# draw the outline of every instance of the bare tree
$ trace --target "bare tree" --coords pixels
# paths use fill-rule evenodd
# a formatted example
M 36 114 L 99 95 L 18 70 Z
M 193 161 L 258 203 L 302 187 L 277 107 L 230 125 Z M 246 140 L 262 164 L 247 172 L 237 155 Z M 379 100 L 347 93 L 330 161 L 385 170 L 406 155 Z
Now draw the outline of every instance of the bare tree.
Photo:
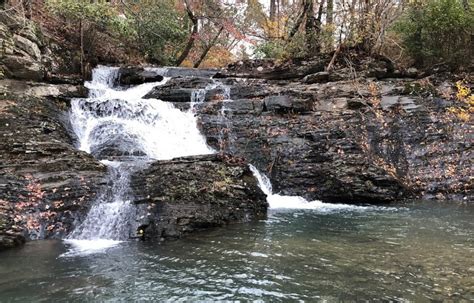
M 176 65 L 181 65 L 185 59 L 186 59 L 190 52 L 193 46 L 197 36 L 199 28 L 198 27 L 198 19 L 194 14 L 192 11 L 189 3 L 188 0 L 184 0 L 185 7 L 187 14 L 188 18 L 191 20 L 192 24 L 192 30 L 190 36 L 186 45 L 183 51 L 179 57 L 176 61 Z

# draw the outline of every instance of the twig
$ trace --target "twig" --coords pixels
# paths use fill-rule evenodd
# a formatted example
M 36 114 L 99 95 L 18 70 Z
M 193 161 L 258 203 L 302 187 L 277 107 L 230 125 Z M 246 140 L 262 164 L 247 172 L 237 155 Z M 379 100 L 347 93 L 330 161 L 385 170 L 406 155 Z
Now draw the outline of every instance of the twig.
M 336 50 L 335 51 L 333 56 L 331 60 L 326 68 L 326 72 L 327 70 L 328 72 L 332 69 L 337 56 L 341 50 L 341 44 L 340 42 Z

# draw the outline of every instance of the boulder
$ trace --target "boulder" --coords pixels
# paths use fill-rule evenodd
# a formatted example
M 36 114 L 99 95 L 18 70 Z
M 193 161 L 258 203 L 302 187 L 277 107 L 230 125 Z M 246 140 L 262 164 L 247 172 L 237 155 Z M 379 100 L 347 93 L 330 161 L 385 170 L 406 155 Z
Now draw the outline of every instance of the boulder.
M 16 47 L 23 51 L 35 60 L 41 60 L 41 52 L 38 46 L 38 45 L 26 38 L 16 34 L 14 34 L 13 37 L 14 42 Z
M 212 79 L 199 77 L 178 77 L 170 80 L 164 85 L 153 88 L 152 91 L 146 94 L 144 98 L 155 98 L 163 101 L 176 102 L 190 102 L 192 98 L 210 100 L 213 93 L 217 93 L 217 91 L 210 92 L 206 92 L 205 89 L 211 86 L 213 83 Z M 202 96 L 198 95 L 202 93 Z
M 158 82 L 163 81 L 164 77 L 156 71 L 151 70 L 147 70 L 143 68 L 137 67 L 121 67 L 118 73 L 119 75 L 117 80 L 119 85 L 124 86 L 137 85 L 145 83 L 154 82 Z
M 154 162 L 145 170 L 135 173 L 132 177 L 131 185 L 135 194 L 135 203 L 147 206 L 148 214 L 141 224 L 146 225 L 152 225 L 150 236 L 156 239 L 165 238 L 175 238 L 196 230 L 238 222 L 244 222 L 265 217 L 267 208 L 266 196 L 260 189 L 247 164 L 241 159 L 225 155 L 209 155 L 185 157 L 171 160 Z
M 44 66 L 40 63 L 27 56 L 20 56 L 8 55 L 3 57 L 3 63 L 6 68 L 6 76 L 17 79 L 25 80 L 40 81 L 44 79 L 45 75 L 45 70 Z

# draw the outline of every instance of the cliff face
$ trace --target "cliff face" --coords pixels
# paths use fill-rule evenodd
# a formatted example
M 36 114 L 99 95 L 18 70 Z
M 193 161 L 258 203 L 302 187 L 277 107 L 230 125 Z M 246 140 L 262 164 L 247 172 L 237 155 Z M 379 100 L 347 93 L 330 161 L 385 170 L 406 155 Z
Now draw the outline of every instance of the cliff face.
M 376 203 L 396 201 L 404 198 L 473 200 L 472 165 L 471 121 L 465 122 L 459 120 L 446 110 L 453 102 L 442 98 L 415 93 L 411 94 L 413 85 L 417 86 L 425 80 L 394 79 L 380 80 L 368 78 L 360 78 L 355 80 L 323 81 L 323 83 L 280 82 L 268 80 L 240 80 L 230 86 L 232 102 L 217 100 L 202 104 L 199 113 L 200 124 L 209 141 L 215 148 L 244 157 L 270 175 L 276 190 L 286 194 L 302 195 L 310 199 L 338 202 L 369 202 Z M 452 82 L 437 83 L 439 89 L 453 86 Z
M 284 193 L 304 195 L 308 198 L 344 202 L 389 202 L 404 198 L 472 200 L 472 182 L 470 170 L 472 166 L 472 147 L 469 139 L 472 123 L 459 120 L 446 110 L 453 102 L 442 98 L 426 95 L 426 92 L 413 92 L 412 88 L 427 80 L 386 79 L 382 80 L 360 78 L 355 80 L 326 81 L 322 83 L 308 84 L 299 82 L 285 83 L 264 80 L 244 81 L 234 86 L 237 95 L 241 92 L 258 91 L 260 95 L 231 102 L 216 102 L 203 104 L 200 117 L 202 128 L 214 146 L 243 156 L 257 164 L 271 176 L 276 188 Z M 454 83 L 444 82 L 437 88 L 452 87 Z
M 31 239 L 51 238 L 61 238 L 70 231 L 75 220 L 79 219 L 83 216 L 102 183 L 106 168 L 86 153 L 76 150 L 68 132 L 65 114 L 55 101 L 26 95 L 15 95 L 4 92 L 0 94 L 0 135 L 2 139 L 0 143 L 0 201 L 9 207 L 0 210 L 10 223 L 0 228 L 0 234 Z

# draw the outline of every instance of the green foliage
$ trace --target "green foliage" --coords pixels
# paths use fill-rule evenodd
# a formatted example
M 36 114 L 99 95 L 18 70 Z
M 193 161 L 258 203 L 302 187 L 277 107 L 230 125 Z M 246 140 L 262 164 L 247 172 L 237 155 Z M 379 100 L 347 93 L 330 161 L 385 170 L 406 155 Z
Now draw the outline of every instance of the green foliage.
M 424 3 L 418 1 L 411 4 L 405 14 L 395 26 L 395 30 L 401 34 L 404 44 L 410 54 L 415 60 L 417 65 L 422 66 L 429 66 L 438 63 L 447 63 L 454 68 L 471 63 L 465 61 L 473 56 L 473 46 L 472 35 L 474 31 L 474 16 L 473 11 L 464 7 L 460 0 L 432 0 Z
M 104 26 L 109 25 L 116 16 L 116 15 L 112 7 L 108 3 L 104 1 L 92 2 L 88 0 L 47 0 L 46 4 L 48 9 L 55 14 L 60 15 L 68 19 L 89 21 Z
M 133 28 L 134 38 L 142 52 L 144 52 L 149 60 L 165 64 L 171 64 L 178 55 L 187 39 L 189 34 L 188 25 L 188 20 L 184 12 L 180 12 L 174 8 L 174 1 L 166 0 L 146 2 L 138 3 L 133 13 L 127 13 L 127 20 L 132 20 L 128 22 Z
M 105 1 L 75 0 L 46 0 L 47 8 L 53 13 L 73 22 L 84 21 L 90 25 L 104 29 L 111 35 L 119 39 L 126 44 L 136 49 L 150 61 L 165 64 L 172 64 L 183 46 L 189 34 L 187 17 L 175 8 L 173 0 L 139 1 L 130 2 L 125 8 L 125 14 L 120 14 L 113 5 Z
M 267 58 L 282 59 L 285 55 L 285 50 L 283 42 L 279 40 L 270 40 L 257 45 L 254 49 L 254 53 L 257 58 Z
M 257 45 L 254 49 L 254 53 L 257 58 L 289 59 L 290 58 L 302 58 L 308 55 L 308 51 L 305 44 L 306 42 L 304 33 L 297 33 L 291 41 L 281 40 L 270 40 Z

